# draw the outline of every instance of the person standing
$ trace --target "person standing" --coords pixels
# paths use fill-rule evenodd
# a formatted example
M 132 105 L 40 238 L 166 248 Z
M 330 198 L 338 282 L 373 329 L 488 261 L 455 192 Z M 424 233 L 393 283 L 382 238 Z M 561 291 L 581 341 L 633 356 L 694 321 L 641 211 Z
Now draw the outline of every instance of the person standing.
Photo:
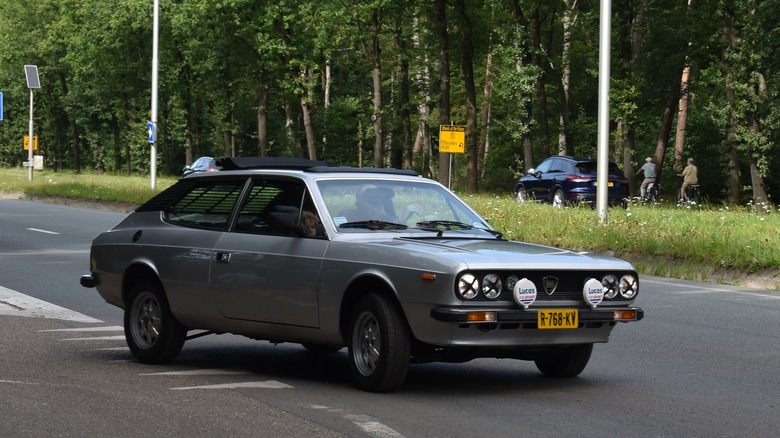
M 637 177 L 640 173 L 644 173 L 644 179 L 641 185 L 640 190 L 640 200 L 643 201 L 646 199 L 646 194 L 648 185 L 655 182 L 657 177 L 656 172 L 656 165 L 652 162 L 652 158 L 648 157 L 645 159 L 645 163 L 636 173 Z
M 687 165 L 680 174 L 676 175 L 683 177 L 683 182 L 681 187 L 680 196 L 680 200 L 685 200 L 685 194 L 688 187 L 698 183 L 697 168 L 694 163 L 694 158 L 687 158 Z

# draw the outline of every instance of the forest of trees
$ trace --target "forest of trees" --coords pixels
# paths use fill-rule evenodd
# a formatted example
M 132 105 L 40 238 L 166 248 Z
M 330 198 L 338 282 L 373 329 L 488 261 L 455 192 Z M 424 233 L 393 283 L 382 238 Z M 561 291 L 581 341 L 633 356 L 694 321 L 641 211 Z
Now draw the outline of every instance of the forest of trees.
M 158 173 L 176 175 L 197 156 L 260 155 L 306 157 L 346 165 L 410 168 L 466 191 L 511 192 L 515 178 L 551 154 L 596 156 L 599 28 L 599 0 L 160 0 L 158 135 Z M 780 77 L 780 0 L 612 0 L 610 155 L 629 176 L 650 155 L 661 168 L 662 181 L 669 187 L 681 183 L 676 174 L 689 156 L 697 161 L 703 192 L 712 200 L 740 203 L 768 201 L 780 188 L 779 153 L 776 147 Z M 4 93 L 4 120 L 0 122 L 0 166 L 21 166 L 27 157 L 21 143 L 28 130 L 29 100 L 23 65 L 38 65 L 42 87 L 35 91 L 35 129 L 47 169 L 139 174 L 148 173 L 150 157 L 145 124 L 150 119 L 153 0 L 0 0 L 0 91 Z M 466 125 L 466 154 L 452 155 L 438 153 L 439 124 Z

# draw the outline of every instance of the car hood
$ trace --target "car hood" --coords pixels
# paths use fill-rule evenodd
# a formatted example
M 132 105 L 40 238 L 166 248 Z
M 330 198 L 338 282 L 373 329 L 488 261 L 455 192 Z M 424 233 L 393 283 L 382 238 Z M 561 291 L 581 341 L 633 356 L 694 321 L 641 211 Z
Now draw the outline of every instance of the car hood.
M 426 239 L 399 237 L 391 240 L 367 242 L 375 251 L 389 257 L 403 257 L 404 254 L 419 262 L 422 258 L 438 259 L 439 263 L 447 259 L 465 264 L 469 269 L 569 269 L 586 270 L 619 269 L 634 270 L 633 266 L 627 262 L 613 257 L 585 252 L 580 252 L 522 242 L 493 239 Z

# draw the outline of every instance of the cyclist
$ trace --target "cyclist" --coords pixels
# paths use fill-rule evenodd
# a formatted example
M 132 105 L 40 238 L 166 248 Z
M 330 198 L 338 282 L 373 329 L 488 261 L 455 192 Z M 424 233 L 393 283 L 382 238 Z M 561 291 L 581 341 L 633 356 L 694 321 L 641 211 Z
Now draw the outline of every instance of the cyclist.
M 694 163 L 694 158 L 687 158 L 687 165 L 680 174 L 677 174 L 677 176 L 683 177 L 683 182 L 681 187 L 680 196 L 679 200 L 686 200 L 686 191 L 689 186 L 697 184 L 698 182 L 697 172 L 698 172 L 697 168 Z
M 637 177 L 640 173 L 644 173 L 644 179 L 641 185 L 640 190 L 640 200 L 645 202 L 646 196 L 647 188 L 650 183 L 655 183 L 656 179 L 656 165 L 652 161 L 652 157 L 648 157 L 645 159 L 645 163 L 636 173 Z

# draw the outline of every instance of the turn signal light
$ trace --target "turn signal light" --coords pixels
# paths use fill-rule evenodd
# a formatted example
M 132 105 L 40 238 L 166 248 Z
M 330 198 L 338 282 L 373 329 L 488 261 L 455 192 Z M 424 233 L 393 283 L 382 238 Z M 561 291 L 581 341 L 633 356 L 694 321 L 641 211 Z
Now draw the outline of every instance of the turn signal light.
M 497 318 L 496 317 L 496 312 L 490 311 L 477 311 L 473 312 L 467 312 L 467 322 L 475 323 L 486 322 L 495 322 Z
M 615 321 L 633 321 L 637 320 L 637 311 L 634 309 L 627 309 L 623 310 L 613 310 L 613 317 Z

